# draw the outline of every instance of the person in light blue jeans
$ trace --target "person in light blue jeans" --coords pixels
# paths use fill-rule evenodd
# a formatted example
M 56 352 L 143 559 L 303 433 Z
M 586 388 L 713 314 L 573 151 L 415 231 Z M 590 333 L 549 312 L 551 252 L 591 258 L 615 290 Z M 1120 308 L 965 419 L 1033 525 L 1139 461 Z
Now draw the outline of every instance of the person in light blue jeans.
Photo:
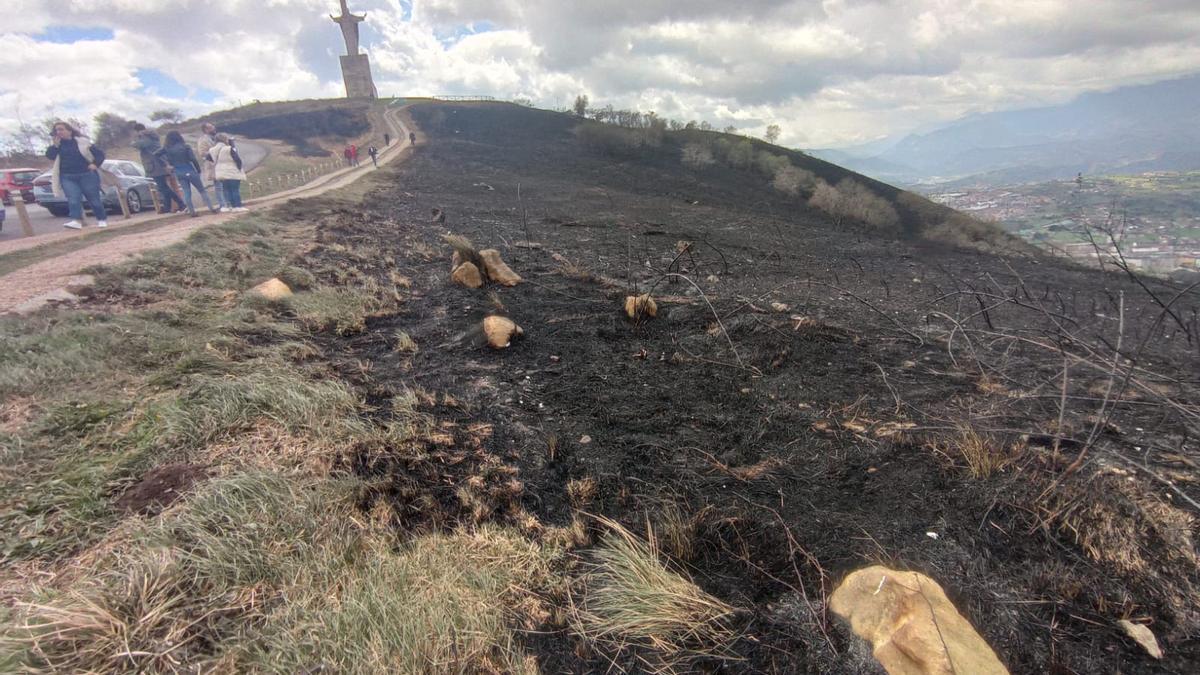
M 81 229 L 83 212 L 83 198 L 86 197 L 97 219 L 97 226 L 103 228 L 107 226 L 106 211 L 104 207 L 98 170 L 105 160 L 104 152 L 68 123 L 59 121 L 53 124 L 52 145 L 48 147 L 45 156 L 54 162 L 52 170 L 52 181 L 54 193 L 67 198 L 70 220 L 63 226 L 70 229 Z
M 214 213 L 218 210 L 212 203 L 201 179 L 201 166 L 191 146 L 186 143 L 179 131 L 170 131 L 166 136 L 166 146 L 154 153 L 159 157 L 163 158 L 172 168 L 183 190 L 184 200 L 189 212 L 192 216 L 196 215 L 192 197 L 192 187 L 198 189 L 207 207 Z

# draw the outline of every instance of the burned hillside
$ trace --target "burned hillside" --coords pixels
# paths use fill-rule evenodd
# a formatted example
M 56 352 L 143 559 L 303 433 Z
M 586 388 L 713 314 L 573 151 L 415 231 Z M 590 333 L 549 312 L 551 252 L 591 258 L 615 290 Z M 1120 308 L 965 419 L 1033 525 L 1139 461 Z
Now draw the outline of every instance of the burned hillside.
M 670 136 L 619 158 L 587 146 L 571 116 L 495 105 L 425 105 L 413 111 L 430 144 L 365 196 L 359 209 L 332 208 L 317 212 L 319 236 L 307 262 L 327 283 L 386 284 L 394 273 L 411 282 L 412 300 L 321 341 L 340 372 L 381 410 L 403 397 L 453 426 L 486 425 L 488 433 L 471 441 L 487 459 L 454 460 L 431 496 L 419 488 L 409 459 L 371 453 L 353 461 L 377 486 L 365 507 L 385 502 L 403 527 L 536 518 L 539 531 L 577 531 L 584 557 L 599 515 L 663 542 L 663 555 L 734 609 L 731 641 L 715 651 L 689 645 L 690 667 L 773 672 L 854 672 L 852 638 L 826 610 L 826 599 L 841 576 L 873 562 L 923 572 L 937 580 L 1013 672 L 1188 672 L 1197 662 L 1196 446 L 1197 293 L 1193 289 L 1076 268 L 1028 253 L 1004 257 L 829 217 L 801 194 L 779 192 L 758 172 L 712 163 L 695 170 L 680 164 L 682 142 Z M 635 635 L 586 643 L 564 624 L 549 621 L 526 640 L 547 671 L 655 667 L 674 657 Z M 500 250 L 525 284 L 467 290 L 450 282 L 448 232 Z M 472 334 L 482 318 L 498 313 L 514 320 L 526 334 L 503 352 L 488 351 Z M 1149 625 L 1167 649 L 1162 662 L 1151 658 L 1116 625 L 1122 618 Z M 625 297 L 648 293 L 657 300 L 657 316 L 630 320 L 622 310 Z M 496 477 L 464 489 L 485 464 Z M 421 348 L 394 349 L 398 330 Z M 345 271 L 343 251 L 359 251 Z
M 0 430 L 17 460 L 1 482 L 4 588 L 16 618 L 0 645 L 18 645 L 10 663 L 63 670 L 311 672 L 646 672 L 879 673 L 888 649 L 865 643 L 842 617 L 854 600 L 881 598 L 933 622 L 890 656 L 922 643 L 934 653 L 926 672 L 1187 673 L 1200 664 L 1197 533 L 1200 333 L 1197 288 L 1133 277 L 1108 260 L 1104 270 L 1066 268 L 978 223 L 822 161 L 749 140 L 694 130 L 626 129 L 513 105 L 424 103 L 408 108 L 419 138 L 409 157 L 348 188 L 200 232 L 179 247 L 102 271 L 78 313 L 33 316 L 2 343 Z

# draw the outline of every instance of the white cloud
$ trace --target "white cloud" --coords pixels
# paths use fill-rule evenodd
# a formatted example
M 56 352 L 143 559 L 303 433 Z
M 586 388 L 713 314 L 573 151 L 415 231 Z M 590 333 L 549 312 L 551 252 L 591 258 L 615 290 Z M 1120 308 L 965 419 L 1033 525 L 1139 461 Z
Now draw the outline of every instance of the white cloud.
M 772 121 L 784 127 L 783 142 L 811 147 L 868 140 L 976 111 L 1057 102 L 1082 92 L 1200 72 L 1200 5 L 1193 0 L 1094 0 L 1085 5 L 1072 0 L 750 0 L 736 4 L 723 0 L 615 0 L 605 3 L 572 3 L 548 0 L 350 0 L 353 11 L 369 13 L 363 36 L 381 92 L 400 94 L 470 93 L 529 98 L 544 106 L 566 106 L 581 92 L 597 103 L 651 110 L 680 119 L 706 119 L 720 128 L 730 123 L 759 134 Z M 0 128 L 13 126 L 17 101 L 30 117 L 47 107 L 88 116 L 104 109 L 137 117 L 168 104 L 196 113 L 209 106 L 196 100 L 175 101 L 143 91 L 135 73 L 144 67 L 160 70 L 190 89 L 202 87 L 220 92 L 217 108 L 242 100 L 337 96 L 342 92 L 336 62 L 342 47 L 338 30 L 326 17 L 338 8 L 332 0 L 33 0 L 10 0 L 0 41 Z M 34 38 L 53 25 L 113 29 L 113 39 L 67 45 L 39 42 Z

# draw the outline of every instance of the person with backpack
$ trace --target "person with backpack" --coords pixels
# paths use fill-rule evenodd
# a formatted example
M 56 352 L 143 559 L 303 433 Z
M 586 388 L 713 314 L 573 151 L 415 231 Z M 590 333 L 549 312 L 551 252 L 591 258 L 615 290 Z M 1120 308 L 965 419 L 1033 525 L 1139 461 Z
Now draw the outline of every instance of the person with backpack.
M 409 135 L 410 145 L 415 145 L 416 139 L 416 137 L 415 132 L 410 132 Z
M 228 206 L 224 197 L 223 192 L 216 182 L 213 163 L 203 158 L 208 157 L 210 149 L 216 142 L 217 129 L 213 123 L 204 123 L 201 128 L 202 132 L 196 143 L 195 152 L 196 157 L 202 160 L 201 176 L 204 186 L 211 186 L 216 194 L 218 207 L 224 210 Z
M 192 148 L 184 139 L 178 131 L 169 131 L 166 136 L 166 146 L 158 150 L 155 154 L 166 162 L 171 168 L 183 189 L 184 201 L 190 215 L 194 217 L 197 215 L 193 205 L 192 192 L 193 187 L 198 189 L 207 207 L 214 213 L 218 213 L 218 208 L 213 206 L 201 179 L 201 165 Z
M 170 213 L 174 210 L 172 205 L 177 204 L 180 210 L 184 209 L 185 205 L 181 196 L 173 189 L 168 180 L 170 169 L 164 160 L 154 154 L 161 148 L 159 137 L 155 131 L 147 129 L 142 125 L 138 125 L 137 132 L 133 145 L 139 152 L 142 165 L 146 175 L 154 180 L 162 200 L 160 213 Z
M 232 211 L 237 212 L 249 210 L 242 206 L 242 201 L 240 193 L 240 185 L 246 178 L 243 168 L 243 163 L 238 153 L 234 139 L 223 133 L 218 133 L 215 138 L 216 143 L 209 150 L 208 159 L 214 163 L 214 176 L 218 190 L 223 190 L 227 206 L 221 209 L 224 212 Z
M 369 147 L 367 152 L 371 159 L 375 168 L 378 168 L 377 158 L 379 150 L 373 145 Z

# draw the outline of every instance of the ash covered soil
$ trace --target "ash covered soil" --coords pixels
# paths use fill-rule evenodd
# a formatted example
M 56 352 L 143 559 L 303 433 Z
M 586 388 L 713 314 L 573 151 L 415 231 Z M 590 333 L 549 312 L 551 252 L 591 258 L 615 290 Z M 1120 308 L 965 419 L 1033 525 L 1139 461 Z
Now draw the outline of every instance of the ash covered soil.
M 294 217 L 316 220 L 319 235 L 305 257 L 322 282 L 407 285 L 400 311 L 368 319 L 364 330 L 323 333 L 323 353 L 373 408 L 383 411 L 401 402 L 421 408 L 444 434 L 415 451 L 360 454 L 350 463 L 373 481 L 362 507 L 388 501 L 400 527 L 435 529 L 490 520 L 512 522 L 534 515 L 542 528 L 594 522 L 586 513 L 613 518 L 635 531 L 686 532 L 683 545 L 663 545 L 673 564 L 715 596 L 738 608 L 738 635 L 723 659 L 696 656 L 689 667 L 718 672 L 874 672 L 847 630 L 825 609 L 825 599 L 845 573 L 874 562 L 922 572 L 937 580 L 1013 673 L 1185 673 L 1200 669 L 1196 487 L 1197 294 L 1182 288 L 1083 269 L 1037 255 L 1006 257 L 921 240 L 912 221 L 898 237 L 831 220 L 799 198 L 775 191 L 761 175 L 716 164 L 693 170 L 680 164 L 677 140 L 622 161 L 588 151 L 570 131 L 577 121 L 565 115 L 501 105 L 426 105 L 411 111 L 428 140 L 405 165 L 382 171 L 359 205 L 321 197 L 280 207 Z M 548 621 L 523 639 L 546 673 L 653 668 L 654 657 L 634 644 L 616 653 L 585 649 L 566 629 Z M 450 283 L 448 233 L 466 236 L 479 248 L 497 247 L 524 283 L 472 291 Z M 476 327 L 489 313 L 507 315 L 524 329 L 525 337 L 501 352 L 483 347 Z M 1119 618 L 1149 625 L 1165 649 L 1156 662 L 1118 629 Z M 632 289 L 658 298 L 658 317 L 634 323 L 621 310 Z M 792 160 L 833 182 L 837 168 L 795 154 Z M 400 330 L 416 341 L 416 351 L 394 349 Z M 446 213 L 445 223 L 430 222 L 434 207 Z

